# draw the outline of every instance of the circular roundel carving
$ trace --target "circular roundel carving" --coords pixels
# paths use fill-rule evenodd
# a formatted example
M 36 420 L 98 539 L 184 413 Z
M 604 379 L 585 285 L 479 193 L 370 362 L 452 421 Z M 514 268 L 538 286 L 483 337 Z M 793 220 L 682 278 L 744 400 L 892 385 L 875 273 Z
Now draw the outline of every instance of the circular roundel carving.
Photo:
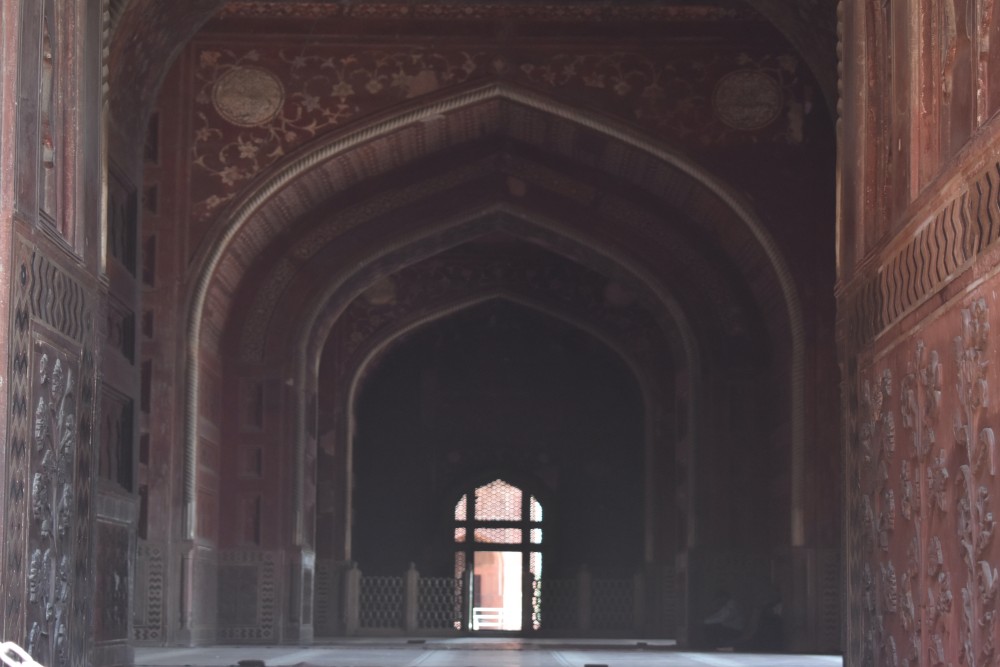
M 726 75 L 717 83 L 713 96 L 713 108 L 717 117 L 730 127 L 741 130 L 754 130 L 762 128 L 776 120 L 782 109 L 782 92 L 779 83 L 771 75 L 755 70 L 737 70 Z
M 284 89 L 278 77 L 263 68 L 242 66 L 229 69 L 214 83 L 212 90 L 212 102 L 219 115 L 227 121 L 237 126 L 251 126 L 263 124 L 274 118 L 280 110 L 284 101 Z

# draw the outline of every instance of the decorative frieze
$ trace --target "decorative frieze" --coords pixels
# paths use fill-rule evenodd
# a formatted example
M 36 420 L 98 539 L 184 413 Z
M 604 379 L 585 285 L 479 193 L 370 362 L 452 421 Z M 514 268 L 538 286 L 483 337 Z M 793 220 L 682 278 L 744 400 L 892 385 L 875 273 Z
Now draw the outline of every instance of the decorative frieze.
M 585 50 L 537 55 L 497 45 L 471 43 L 446 50 L 390 43 L 383 48 L 360 48 L 329 43 L 319 46 L 263 45 L 250 49 L 221 41 L 198 45 L 193 53 L 195 97 L 190 143 L 196 177 L 191 182 L 192 213 L 198 222 L 209 221 L 258 174 L 306 143 L 364 116 L 420 96 L 479 80 L 501 79 L 568 97 L 585 95 L 590 103 L 675 141 L 717 146 L 755 143 L 802 144 L 806 105 L 801 63 L 791 52 L 721 51 L 695 54 L 698 64 L 691 66 L 692 53 L 664 52 L 655 58 L 641 52 Z
M 851 333 L 859 347 L 871 341 L 880 333 L 903 318 L 957 277 L 970 261 L 985 254 L 1000 236 L 1000 162 L 991 162 L 925 223 L 915 228 L 907 242 L 893 246 L 894 252 L 882 257 L 875 270 L 854 290 L 853 297 L 844 302 L 846 309 L 857 325 Z
M 135 594 L 133 602 L 133 638 L 138 641 L 160 641 L 164 636 L 166 567 L 164 546 L 159 544 L 140 542 L 137 549 L 136 563 Z
M 625 21 L 721 21 L 725 20 L 760 21 L 759 15 L 750 9 L 692 5 L 642 6 L 598 6 L 588 3 L 508 3 L 486 2 L 476 4 L 431 2 L 402 4 L 394 2 L 362 2 L 346 4 L 323 2 L 240 2 L 228 2 L 217 16 L 221 19 L 236 18 L 266 18 L 270 19 L 291 18 L 319 19 L 340 18 L 395 20 L 429 19 L 470 21 L 495 20 L 528 20 L 563 23 Z

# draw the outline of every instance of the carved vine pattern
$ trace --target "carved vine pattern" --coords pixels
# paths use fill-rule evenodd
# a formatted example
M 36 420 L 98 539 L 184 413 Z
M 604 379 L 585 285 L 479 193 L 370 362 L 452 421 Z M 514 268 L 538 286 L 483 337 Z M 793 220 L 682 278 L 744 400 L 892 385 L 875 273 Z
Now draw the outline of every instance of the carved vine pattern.
M 990 99 L 989 78 L 990 54 L 991 50 L 990 45 L 989 35 L 994 26 L 995 0 L 976 0 L 977 50 L 977 61 L 976 65 L 977 73 L 976 92 L 977 126 L 981 126 L 989 117 L 990 113 L 989 103 Z
M 937 441 L 936 429 L 939 418 L 942 393 L 942 368 L 938 354 L 934 349 L 928 352 L 923 341 L 918 341 L 913 357 L 907 362 L 907 373 L 901 384 L 901 411 L 904 428 L 911 433 L 912 446 L 907 457 L 901 461 L 901 482 L 904 499 L 904 517 L 912 523 L 913 537 L 908 553 L 908 566 L 903 585 L 908 591 L 908 616 L 903 625 L 910 644 L 908 661 L 919 665 L 925 652 L 931 665 L 945 665 L 947 634 L 945 619 L 952 610 L 951 576 L 946 568 L 941 539 L 932 533 L 938 530 L 947 506 L 945 494 L 949 477 L 943 449 L 936 453 Z
M 240 52 L 220 45 L 199 47 L 194 77 L 196 91 L 191 150 L 195 170 L 192 182 L 193 215 L 200 223 L 208 220 L 258 173 L 306 142 L 364 115 L 421 95 L 471 81 L 502 77 L 534 87 L 557 90 L 573 99 L 587 99 L 589 105 L 604 106 L 659 133 L 700 144 L 773 142 L 801 143 L 804 106 L 799 60 L 790 54 L 751 54 L 744 52 L 711 57 L 691 65 L 688 56 L 655 59 L 629 52 L 548 55 L 540 58 L 522 54 L 472 48 L 441 53 L 420 47 L 387 47 L 383 49 L 302 48 L 253 49 Z M 782 93 L 781 120 L 758 132 L 735 131 L 716 119 L 711 108 L 712 88 L 722 75 L 738 69 L 754 70 L 776 81 Z M 235 127 L 223 119 L 213 105 L 213 89 L 220 78 L 237 68 L 261 68 L 276 74 L 284 86 L 282 105 L 274 117 L 251 127 Z
M 212 194 L 199 194 L 196 187 L 194 211 L 198 219 L 206 219 L 221 205 L 234 197 L 239 186 L 299 145 L 355 118 L 371 105 L 382 106 L 423 94 L 447 85 L 461 84 L 482 68 L 485 55 L 461 51 L 449 55 L 407 49 L 334 54 L 305 50 L 291 51 L 281 50 L 270 58 L 269 67 L 281 67 L 288 72 L 283 79 L 287 89 L 281 109 L 269 122 L 241 130 L 234 136 L 227 125 L 212 109 L 212 88 L 222 75 L 234 69 L 259 64 L 262 60 L 261 51 L 252 50 L 239 54 L 231 49 L 204 49 L 199 54 L 196 82 L 199 88 L 195 98 L 195 133 L 192 146 L 195 169 L 213 177 Z
M 995 520 L 992 510 L 989 486 L 996 473 L 995 452 L 995 435 L 993 429 L 982 424 L 983 412 L 990 402 L 987 375 L 990 328 L 985 299 L 978 299 L 967 309 L 962 309 L 962 334 L 954 339 L 957 369 L 956 390 L 960 407 L 956 410 L 954 431 L 957 453 L 962 461 L 958 478 L 958 535 L 967 579 L 961 590 L 961 660 L 970 667 L 996 665 L 998 573 L 985 555 L 993 539 Z
M 860 400 L 861 416 L 858 428 L 860 459 L 856 464 L 861 507 L 861 538 L 863 553 L 870 556 L 864 559 L 861 575 L 863 605 L 861 611 L 861 664 L 872 664 L 879 653 L 889 665 L 898 665 L 898 651 L 894 639 L 885 632 L 886 615 L 908 614 L 909 606 L 906 597 L 909 581 L 904 574 L 902 612 L 900 608 L 900 581 L 895 565 L 888 557 L 891 536 L 895 529 L 895 494 L 889 482 L 889 465 L 896 448 L 895 420 L 890 404 L 893 394 L 893 379 L 891 369 L 885 368 L 874 385 L 867 377 L 862 381 Z M 879 569 L 875 572 L 871 571 L 873 564 Z

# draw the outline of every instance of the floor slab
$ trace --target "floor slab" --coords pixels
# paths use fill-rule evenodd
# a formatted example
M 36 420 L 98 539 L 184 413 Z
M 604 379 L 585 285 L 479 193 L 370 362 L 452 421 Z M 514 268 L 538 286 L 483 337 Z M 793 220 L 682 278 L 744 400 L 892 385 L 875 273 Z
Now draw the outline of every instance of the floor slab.
M 191 648 L 136 648 L 135 663 L 137 667 L 229 667 L 245 660 L 263 660 L 267 667 L 307 666 L 312 667 L 593 667 L 843 667 L 841 656 L 746 654 L 723 652 L 700 653 L 676 650 L 672 642 L 659 640 L 521 640 L 473 638 L 448 639 L 366 639 L 346 640 L 328 645 L 266 647 L 258 646 L 222 646 Z

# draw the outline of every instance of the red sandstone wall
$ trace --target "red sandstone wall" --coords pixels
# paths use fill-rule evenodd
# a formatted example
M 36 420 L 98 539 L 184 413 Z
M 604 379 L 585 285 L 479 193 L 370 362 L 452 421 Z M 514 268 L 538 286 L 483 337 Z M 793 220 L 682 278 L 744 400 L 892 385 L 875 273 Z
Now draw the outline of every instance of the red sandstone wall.
M 100 10 L 97 2 L 7 2 L 0 12 L 2 79 L 0 94 L 0 273 L 4 352 L 0 366 L 3 433 L 0 472 L 3 488 L 0 568 L 3 572 L 4 611 L 0 613 L 0 635 L 27 648 L 38 661 L 53 665 L 120 664 L 129 660 L 122 620 L 127 626 L 127 599 L 105 579 L 95 579 L 95 555 L 104 555 L 109 571 L 127 575 L 128 516 L 128 501 L 116 507 L 103 492 L 99 427 L 102 416 L 98 368 L 103 352 L 100 335 L 105 326 L 108 284 L 101 277 L 100 162 Z M 107 602 L 105 618 L 96 619 L 93 611 L 95 597 Z M 113 523 L 125 529 L 116 536 L 94 528 Z
M 1000 426 L 1000 410 L 990 390 L 998 384 L 998 349 L 992 333 L 1000 317 L 997 237 L 1000 233 L 999 166 L 993 147 L 1000 133 L 996 119 L 998 58 L 990 49 L 988 36 L 997 30 L 991 3 L 942 3 L 913 4 L 845 3 L 842 8 L 843 44 L 842 74 L 840 267 L 838 340 L 844 377 L 848 582 L 846 650 L 849 664 L 997 665 L 1000 541 L 993 537 L 1000 482 L 994 430 Z

